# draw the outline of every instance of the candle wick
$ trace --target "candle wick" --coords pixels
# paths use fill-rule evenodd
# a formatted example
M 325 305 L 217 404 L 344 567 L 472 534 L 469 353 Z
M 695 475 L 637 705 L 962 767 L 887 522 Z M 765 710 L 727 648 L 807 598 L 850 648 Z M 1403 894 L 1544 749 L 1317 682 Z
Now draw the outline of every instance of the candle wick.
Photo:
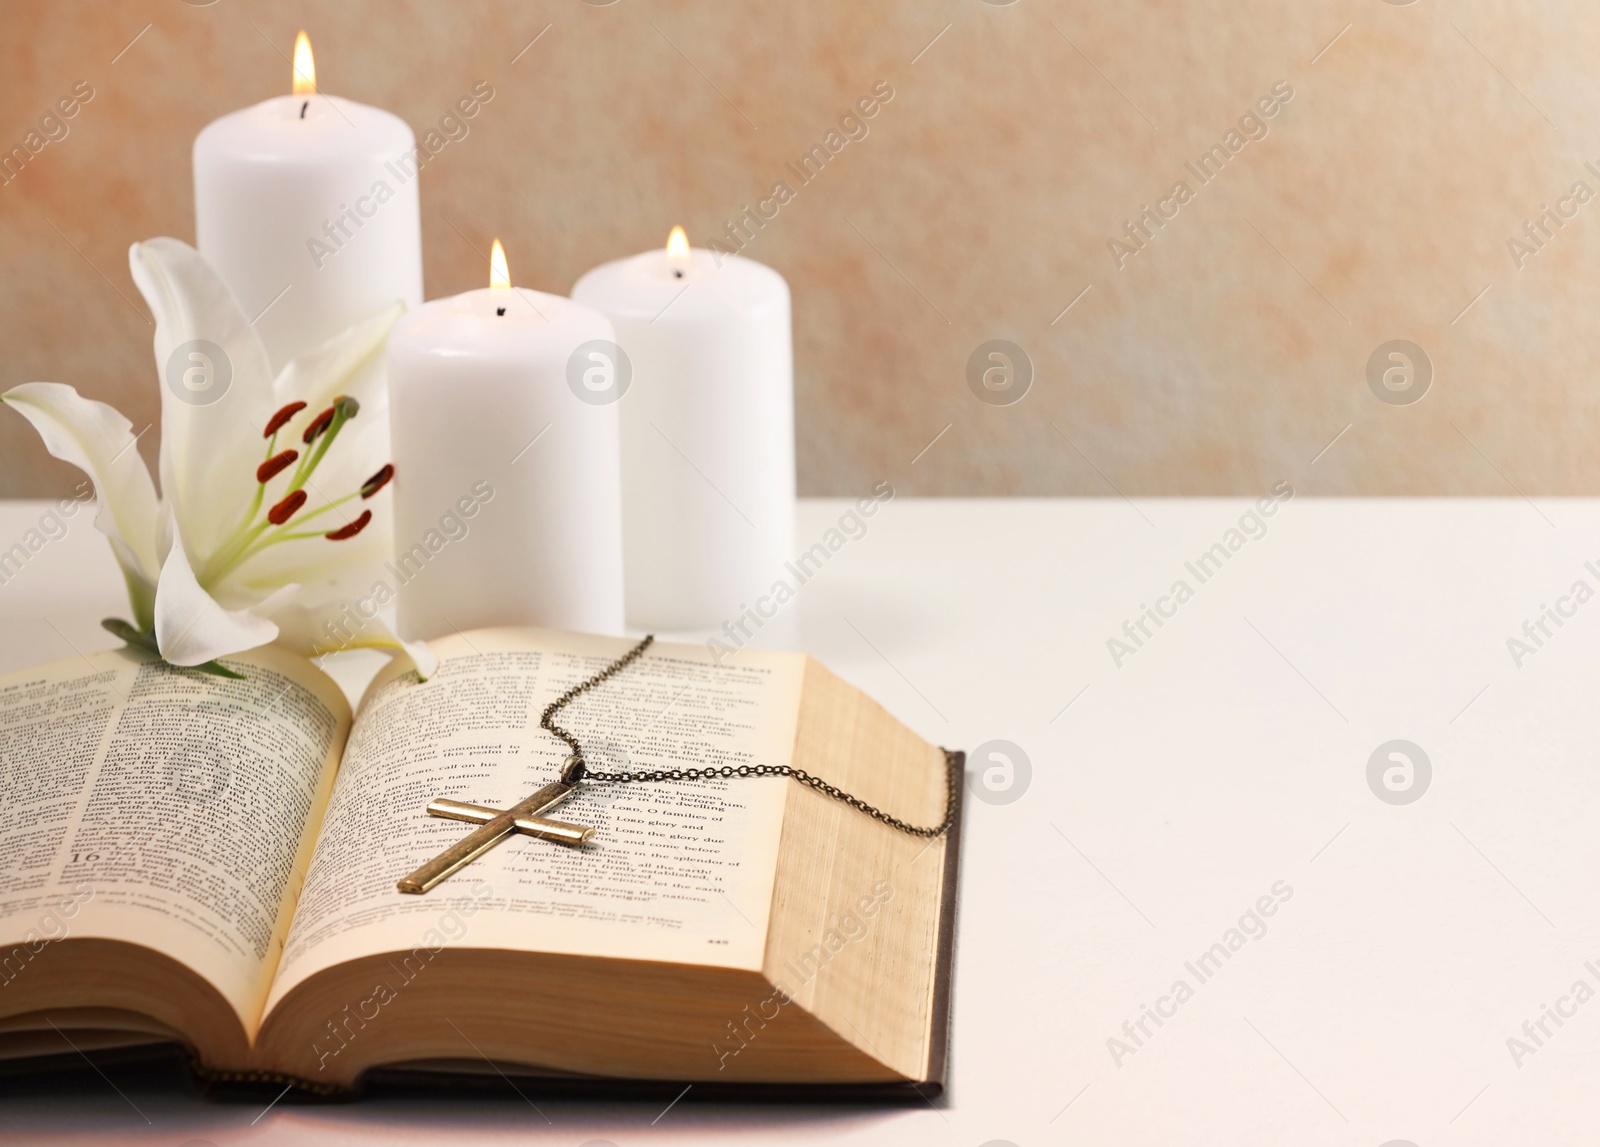
M 497 308 L 496 312 L 498 316 L 504 316 L 506 312 L 506 308 L 503 306 Z
M 674 276 L 679 279 L 683 278 L 683 271 L 680 269 L 674 269 Z
M 299 118 L 304 119 L 309 105 L 309 99 L 303 102 Z

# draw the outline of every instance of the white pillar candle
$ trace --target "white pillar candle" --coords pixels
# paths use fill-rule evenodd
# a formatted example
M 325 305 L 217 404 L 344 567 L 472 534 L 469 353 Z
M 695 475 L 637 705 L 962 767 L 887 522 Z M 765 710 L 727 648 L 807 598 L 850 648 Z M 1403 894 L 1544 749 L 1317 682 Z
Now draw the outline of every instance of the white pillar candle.
M 667 248 L 604 264 L 582 276 L 572 297 L 610 316 L 631 366 L 631 382 L 621 403 L 627 616 L 641 628 L 692 629 L 716 626 L 740 615 L 780 577 L 794 545 L 795 475 L 790 291 L 776 271 L 746 258 L 691 248 L 677 228 Z
M 430 638 L 482 626 L 533 625 L 610 634 L 624 631 L 618 407 L 580 397 L 572 364 L 589 362 L 586 344 L 614 347 L 613 325 L 599 312 L 558 296 L 511 287 L 499 241 L 495 242 L 491 287 L 429 302 L 403 316 L 391 333 L 388 345 L 396 550 L 390 570 L 398 584 L 399 625 L 408 638 Z
M 386 111 L 316 92 L 309 45 L 302 32 L 295 52 L 294 95 L 280 96 L 225 116 L 204 127 L 193 148 L 197 247 L 255 322 L 275 367 L 398 299 L 413 307 L 422 301 L 422 265 L 415 137 L 404 121 Z

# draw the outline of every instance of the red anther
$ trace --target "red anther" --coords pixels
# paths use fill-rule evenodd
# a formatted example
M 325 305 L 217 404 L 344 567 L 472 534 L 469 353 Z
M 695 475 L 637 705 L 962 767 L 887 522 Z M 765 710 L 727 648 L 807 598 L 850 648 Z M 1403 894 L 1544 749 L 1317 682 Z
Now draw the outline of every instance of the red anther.
M 282 526 L 307 502 L 307 495 L 304 490 L 294 490 L 270 509 L 267 515 L 269 522 L 276 526 Z
M 295 462 L 299 456 L 297 451 L 293 449 L 287 449 L 267 459 L 255 470 L 258 483 L 265 483 Z
M 369 499 L 382 489 L 394 476 L 395 470 L 393 464 L 385 464 L 382 468 L 363 483 L 360 489 L 361 497 L 365 499 Z
M 364 510 L 360 517 L 337 530 L 328 533 L 324 536 L 330 540 L 339 541 L 348 539 L 358 534 L 368 525 L 372 518 L 372 510 Z
M 309 445 L 330 426 L 335 415 L 335 407 L 330 407 L 318 415 L 308 426 L 302 436 L 303 443 Z
M 270 438 L 308 404 L 302 401 L 297 401 L 288 404 L 281 408 L 269 421 L 263 433 L 263 438 Z

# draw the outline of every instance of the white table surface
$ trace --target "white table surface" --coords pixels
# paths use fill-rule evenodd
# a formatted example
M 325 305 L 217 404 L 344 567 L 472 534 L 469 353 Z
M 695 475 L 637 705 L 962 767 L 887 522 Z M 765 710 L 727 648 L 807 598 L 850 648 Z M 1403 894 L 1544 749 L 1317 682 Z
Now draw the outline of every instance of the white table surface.
M 1011 804 L 971 801 L 963 863 L 949 1103 L 939 1108 L 781 1107 L 621 1104 L 464 1100 L 257 1108 L 204 1103 L 174 1092 L 103 1087 L 0 1103 L 0 1138 L 42 1142 L 214 1143 L 517 1142 L 804 1142 L 940 1144 L 1479 1144 L 1592 1142 L 1600 1125 L 1600 998 L 1585 1001 L 1518 1067 L 1506 1042 L 1581 979 L 1600 990 L 1600 856 L 1598 603 L 1587 603 L 1518 668 L 1505 642 L 1580 578 L 1600 590 L 1600 504 L 1590 500 L 1313 500 L 1292 500 L 1119 669 L 1105 642 L 1170 585 L 1249 508 L 1245 500 L 894 501 L 805 588 L 761 643 L 798 645 L 874 695 L 927 738 L 962 748 L 1001 738 L 1023 748 L 1033 779 Z M 112 645 L 97 620 L 124 612 L 120 580 L 86 514 L 0 590 L 0 670 Z M 1189 973 L 1186 968 L 1280 880 L 1293 892 L 1253 938 L 1118 1066 L 1106 1042 Z M 1435 770 L 1426 795 L 1408 806 L 1382 802 L 1367 785 L 1368 756 L 1392 738 L 1422 746 Z M 807 545 L 837 519 L 845 504 L 813 500 L 802 505 L 800 540 Z M 0 546 L 23 534 L 43 504 L 0 505 Z

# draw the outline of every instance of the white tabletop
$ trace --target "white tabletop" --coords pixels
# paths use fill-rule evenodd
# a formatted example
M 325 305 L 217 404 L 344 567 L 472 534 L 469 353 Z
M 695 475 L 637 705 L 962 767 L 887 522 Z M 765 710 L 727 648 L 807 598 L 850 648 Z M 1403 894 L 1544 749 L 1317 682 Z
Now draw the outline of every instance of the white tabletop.
M 798 645 L 874 695 L 927 738 L 955 748 L 1012 741 L 1031 763 L 1031 782 L 1008 803 L 970 801 L 959 920 L 950 1093 L 946 1106 L 781 1108 L 647 1105 L 474 1100 L 377 1102 L 254 1109 L 111 1085 L 0 1104 L 0 1133 L 40 1142 L 256 1143 L 673 1141 L 1012 1144 L 1481 1144 L 1577 1142 L 1600 1125 L 1600 996 L 1600 964 L 1600 776 L 1598 772 L 1600 571 L 1600 503 L 1590 500 L 1315 500 L 1302 497 L 1278 506 L 1261 537 L 1245 500 L 893 501 L 805 587 L 760 643 Z M 97 620 L 126 612 L 114 563 L 84 515 L 0 589 L 0 670 L 114 645 Z M 1414 804 L 1367 777 L 1374 750 L 1395 739 L 1421 747 L 1432 779 Z M 1108 644 L 1145 605 L 1172 613 L 1117 664 Z M 0 549 L 33 525 L 44 504 L 0 506 Z M 845 502 L 803 503 L 802 546 L 836 523 Z M 1203 583 L 1184 563 L 1230 540 L 1240 547 Z M 1545 605 L 1573 614 L 1534 644 L 1522 629 Z M 1188 966 L 1231 937 L 1240 948 L 1203 969 Z M 1144 1004 L 1170 1015 L 1139 1030 Z M 1160 600 L 1181 578 L 1193 596 Z M 1247 916 L 1265 896 L 1273 914 Z

